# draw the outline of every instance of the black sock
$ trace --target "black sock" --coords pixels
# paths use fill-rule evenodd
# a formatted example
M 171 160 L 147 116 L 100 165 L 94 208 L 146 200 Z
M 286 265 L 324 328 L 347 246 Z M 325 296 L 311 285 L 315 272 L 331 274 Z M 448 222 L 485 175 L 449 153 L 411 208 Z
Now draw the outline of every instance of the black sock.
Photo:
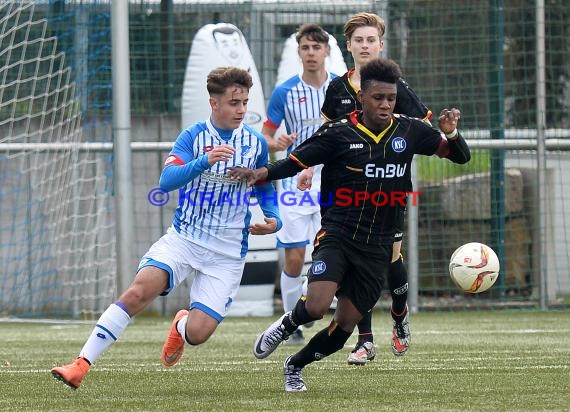
M 297 301 L 296 305 L 289 316 L 284 318 L 283 323 L 287 332 L 290 333 L 294 332 L 298 327 L 307 323 L 322 319 L 322 317 L 318 318 L 314 318 L 310 316 L 306 309 L 305 304 L 305 300 L 302 298 Z
M 372 313 L 371 311 L 364 314 L 364 315 L 357 325 L 359 335 L 358 336 L 358 342 L 361 343 L 368 342 L 366 341 L 372 342 L 374 341 L 373 337 L 372 326 Z
M 408 276 L 406 268 L 401 257 L 396 261 L 391 263 L 389 267 L 388 280 L 388 284 L 392 299 L 392 304 L 391 311 L 393 319 L 397 321 L 401 321 L 406 313 L 408 290 Z
M 291 364 L 297 367 L 304 367 L 308 364 L 322 359 L 342 349 L 352 333 L 341 329 L 336 322 L 332 321 L 328 327 L 320 331 L 298 352 L 291 358 L 290 363 Z

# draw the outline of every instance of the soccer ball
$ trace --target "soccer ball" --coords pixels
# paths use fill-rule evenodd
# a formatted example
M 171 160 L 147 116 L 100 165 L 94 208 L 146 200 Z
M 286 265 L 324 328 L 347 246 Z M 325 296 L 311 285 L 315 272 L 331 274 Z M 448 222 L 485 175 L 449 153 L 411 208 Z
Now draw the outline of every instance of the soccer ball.
M 495 252 L 488 246 L 484 244 L 476 242 L 472 242 L 463 245 L 456 249 L 450 258 L 449 269 L 450 276 L 457 287 L 466 292 L 471 293 L 479 293 L 488 290 L 496 281 L 499 275 L 500 266 L 498 258 Z

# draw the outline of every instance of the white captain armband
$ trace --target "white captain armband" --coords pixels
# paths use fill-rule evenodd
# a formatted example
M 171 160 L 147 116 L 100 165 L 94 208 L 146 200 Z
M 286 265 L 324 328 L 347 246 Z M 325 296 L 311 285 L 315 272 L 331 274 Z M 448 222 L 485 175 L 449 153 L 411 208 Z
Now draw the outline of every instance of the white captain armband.
M 457 136 L 458 132 L 457 128 L 455 128 L 452 132 L 448 133 L 444 133 L 447 139 L 450 140 L 454 139 Z

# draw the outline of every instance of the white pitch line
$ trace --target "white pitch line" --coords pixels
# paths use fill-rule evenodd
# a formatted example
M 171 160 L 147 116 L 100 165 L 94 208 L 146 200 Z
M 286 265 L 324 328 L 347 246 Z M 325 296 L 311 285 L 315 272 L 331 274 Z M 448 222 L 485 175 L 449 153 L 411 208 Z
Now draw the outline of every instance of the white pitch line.
M 497 369 L 503 371 L 505 370 L 504 364 L 494 367 L 486 366 L 477 366 L 461 367 L 445 365 L 439 366 L 412 366 L 407 364 L 405 370 L 416 370 L 421 371 L 426 370 L 430 371 L 449 370 L 492 370 Z M 539 365 L 517 366 L 508 367 L 508 370 L 570 370 L 570 365 Z M 2 375 L 11 374 L 31 374 L 44 373 L 49 374 L 49 369 L 12 370 L 2 370 Z M 146 368 L 137 372 L 154 372 L 175 373 L 176 370 L 159 367 L 155 368 Z M 133 367 L 126 368 L 97 368 L 97 371 L 116 372 L 133 372 Z M 402 365 L 392 366 L 388 364 L 384 364 L 381 369 L 384 371 L 391 370 L 402 370 Z M 223 368 L 216 368 L 205 367 L 201 368 L 193 368 L 193 370 L 198 369 L 202 371 L 216 371 L 223 372 L 228 370 Z M 326 366 L 320 364 L 321 368 L 344 370 L 348 369 L 344 367 L 338 367 L 331 363 Z M 248 364 L 248 370 L 255 371 L 265 370 L 268 368 L 250 368 Z

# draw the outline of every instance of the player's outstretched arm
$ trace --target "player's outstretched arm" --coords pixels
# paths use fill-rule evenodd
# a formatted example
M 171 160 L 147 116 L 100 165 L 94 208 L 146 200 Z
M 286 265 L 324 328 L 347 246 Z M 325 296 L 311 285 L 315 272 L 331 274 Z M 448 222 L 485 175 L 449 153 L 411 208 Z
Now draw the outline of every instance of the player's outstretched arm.
M 273 163 L 266 167 L 263 167 L 253 170 L 245 168 L 240 168 L 228 167 L 229 171 L 228 176 L 231 179 L 236 180 L 247 179 L 248 185 L 252 185 L 257 182 L 278 180 L 295 175 L 304 168 L 289 158 L 286 158 Z

